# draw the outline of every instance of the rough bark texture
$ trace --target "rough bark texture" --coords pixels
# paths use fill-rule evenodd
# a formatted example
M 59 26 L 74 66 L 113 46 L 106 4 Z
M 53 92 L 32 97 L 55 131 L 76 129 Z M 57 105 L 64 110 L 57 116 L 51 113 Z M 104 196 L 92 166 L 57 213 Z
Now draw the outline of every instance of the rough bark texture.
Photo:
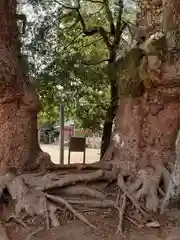
M 172 176 L 170 180 L 170 182 L 167 191 L 166 196 L 161 207 L 162 214 L 167 206 L 172 207 L 177 206 L 179 209 L 180 191 L 180 131 L 179 131 L 176 143 L 176 161 L 173 170 Z
M 117 146 L 115 156 L 115 166 L 121 174 L 128 176 L 132 176 L 134 172 L 134 177 L 139 179 L 131 187 L 132 192 L 138 200 L 144 196 L 147 210 L 157 211 L 159 203 L 158 191 L 163 195 L 167 190 L 170 178 L 168 171 L 171 171 L 176 158 L 175 143 L 180 125 L 180 56 L 178 52 L 179 46 L 179 32 L 180 20 L 179 16 L 180 10 L 180 2 L 176 0 L 172 1 L 153 1 L 149 0 L 145 1 L 139 1 L 140 11 L 138 15 L 138 25 L 141 36 L 144 35 L 147 39 L 157 36 L 156 32 L 163 31 L 165 35 L 165 40 L 160 45 L 157 51 L 149 51 L 155 49 L 145 49 L 146 53 L 142 60 L 141 71 L 143 70 L 145 73 L 143 81 L 148 81 L 149 85 L 145 92 L 142 96 L 134 98 L 126 97 L 119 104 L 116 119 L 116 132 L 115 141 Z M 157 190 L 161 184 L 162 189 Z
M 180 125 L 180 115 L 179 104 L 173 102 L 169 103 L 161 103 L 156 99 L 157 93 L 155 90 L 152 94 L 152 99 L 147 100 L 144 96 L 134 99 L 126 99 L 122 101 L 119 107 L 116 125 L 116 131 L 119 137 L 119 153 L 118 157 L 121 161 L 120 162 L 120 167 L 128 173 L 128 172 L 133 170 L 142 169 L 148 166 L 155 166 L 156 163 L 168 165 L 174 162 L 175 158 L 175 143 L 177 134 L 177 130 Z
M 2 0 L 0 3 L 0 124 L 1 128 L 0 135 L 0 174 L 7 172 L 9 167 L 14 167 L 19 173 L 28 170 L 36 165 L 36 160 L 40 155 L 41 151 L 38 144 L 37 129 L 37 113 L 39 109 L 39 104 L 36 92 L 21 66 L 20 43 L 18 30 L 16 20 L 16 0 Z

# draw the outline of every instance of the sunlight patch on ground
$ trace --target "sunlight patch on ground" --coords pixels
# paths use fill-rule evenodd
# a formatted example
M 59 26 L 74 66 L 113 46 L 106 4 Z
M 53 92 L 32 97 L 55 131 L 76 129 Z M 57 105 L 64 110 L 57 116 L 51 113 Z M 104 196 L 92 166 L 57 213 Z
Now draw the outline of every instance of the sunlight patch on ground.
M 40 145 L 42 149 L 42 150 L 50 154 L 52 162 L 58 164 L 60 163 L 59 157 L 60 153 L 59 155 L 60 149 L 59 151 L 59 146 L 55 145 L 47 144 L 42 144 Z M 100 155 L 100 149 L 98 149 L 86 148 L 86 163 L 92 163 L 98 161 L 99 161 Z M 83 153 L 76 152 L 72 152 L 71 155 L 71 163 L 82 163 L 83 161 Z M 67 164 L 68 162 L 68 148 L 66 147 L 64 151 L 64 163 Z

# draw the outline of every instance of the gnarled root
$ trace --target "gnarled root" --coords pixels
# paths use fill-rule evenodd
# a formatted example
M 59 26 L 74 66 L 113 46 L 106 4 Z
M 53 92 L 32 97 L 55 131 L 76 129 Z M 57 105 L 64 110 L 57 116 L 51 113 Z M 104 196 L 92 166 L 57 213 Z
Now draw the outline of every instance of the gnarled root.
M 82 205 L 87 206 L 104 208 L 109 207 L 118 209 L 119 213 L 119 223 L 117 232 L 123 233 L 122 232 L 123 219 L 126 218 L 127 211 L 126 210 L 126 205 L 128 198 L 135 208 L 147 219 L 147 214 L 146 210 L 155 212 L 159 209 L 160 198 L 164 197 L 170 177 L 168 171 L 162 166 L 157 166 L 154 168 L 147 168 L 139 172 L 139 177 L 134 184 L 125 181 L 125 180 L 121 174 L 117 175 L 112 175 L 112 172 L 105 170 L 100 170 L 88 172 L 86 171 L 78 173 L 62 174 L 62 171 L 34 174 L 25 174 L 15 177 L 15 175 L 9 173 L 0 178 L 0 197 L 5 187 L 7 188 L 15 203 L 15 208 L 16 216 L 19 217 L 23 211 L 30 216 L 41 215 L 46 221 L 46 223 L 48 230 L 51 226 L 56 227 L 60 224 L 57 214 L 57 210 L 64 210 L 64 207 L 85 224 L 92 228 L 96 228 L 93 224 L 89 222 L 87 218 L 78 212 L 73 205 L 80 206 Z M 122 205 L 119 201 L 116 203 L 114 195 L 107 197 L 107 194 L 99 190 L 89 186 L 90 183 L 97 181 L 103 183 L 108 181 L 108 179 L 115 180 L 117 179 L 118 192 L 122 192 Z M 161 189 L 160 184 L 163 180 L 164 185 Z M 141 202 L 142 198 L 145 202 L 145 207 Z M 26 226 L 24 223 L 19 221 L 21 225 Z M 78 200 L 77 195 L 82 197 Z M 52 195 L 55 192 L 57 196 Z
M 0 198 L 2 194 L 7 185 L 11 182 L 12 182 L 15 177 L 15 174 L 13 172 L 9 172 L 4 175 L 0 176 Z
M 144 199 L 146 208 L 148 211 L 157 212 L 160 206 L 160 196 L 164 197 L 170 177 L 170 175 L 166 169 L 162 166 L 158 165 L 154 168 L 147 168 L 144 170 L 140 170 L 139 173 L 139 177 L 137 181 L 130 187 L 130 192 L 134 195 L 137 200 Z M 163 191 L 160 185 L 161 181 L 162 183 L 162 179 L 164 184 L 164 188 Z
M 64 204 L 77 218 L 92 228 L 96 229 L 96 227 L 87 220 L 84 216 L 79 213 L 73 208 L 71 204 L 67 203 L 69 202 L 64 199 L 60 197 L 57 197 L 52 195 L 46 194 L 46 197 L 51 200 L 57 203 Z
M 38 175 L 32 178 L 32 175 L 30 174 L 26 174 L 22 175 L 23 178 L 26 183 L 34 188 L 38 188 L 40 190 L 44 191 L 46 190 L 47 191 L 54 188 L 60 188 L 68 186 L 81 182 L 91 182 L 99 179 L 103 179 L 104 177 L 104 171 L 100 170 L 98 170 L 98 171 L 86 173 L 67 174 L 63 176 L 59 173 L 48 173 L 41 176 Z
M 122 236 L 123 232 L 123 220 L 125 212 L 126 204 L 126 194 L 124 193 L 122 197 L 122 203 L 120 208 L 117 204 L 117 208 L 119 212 L 119 222 L 116 234 L 120 233 Z
M 170 178 L 170 174 L 169 173 L 163 166 L 159 165 L 158 165 L 154 168 L 147 168 L 144 170 L 140 170 L 139 173 L 139 177 L 133 184 L 127 183 L 124 180 L 123 176 L 120 173 L 118 176 L 117 185 L 119 189 L 117 193 L 122 192 L 122 203 L 120 207 L 119 205 L 119 201 L 120 200 L 116 201 L 116 205 L 115 205 L 119 212 L 119 222 L 118 226 L 117 233 L 119 232 L 122 234 L 123 230 L 122 227 L 123 223 L 123 219 L 126 218 L 130 221 L 132 222 L 130 218 L 126 216 L 125 212 L 127 199 L 129 199 L 137 210 L 145 217 L 145 220 L 148 220 L 148 216 L 146 210 L 150 211 L 151 212 L 157 212 L 160 206 L 160 200 L 165 196 L 165 192 L 169 183 Z M 145 204 L 145 208 L 143 205 L 140 200 L 144 200 Z M 163 189 L 159 186 L 162 182 L 163 180 Z M 134 224 L 137 225 L 137 223 L 133 221 Z M 138 226 L 142 226 L 139 223 Z M 120 195 L 119 197 L 116 197 L 119 199 Z
M 77 195 L 75 196 L 88 196 L 100 199 L 105 199 L 106 197 L 106 195 L 102 192 L 98 190 L 97 190 L 94 188 L 86 186 L 70 186 L 60 190 L 60 193 L 64 195 L 64 194 L 66 195 L 73 196 Z
M 147 216 L 146 212 L 143 209 L 139 203 L 136 199 L 129 191 L 127 186 L 124 181 L 123 177 L 122 177 L 119 173 L 118 178 L 117 184 L 118 186 L 122 191 L 130 200 L 136 208 L 137 209 L 145 216 Z
M 88 221 L 85 217 L 75 210 L 71 204 L 68 201 L 61 197 L 57 197 L 43 192 L 36 189 L 30 189 L 25 183 L 22 176 L 19 176 L 14 179 L 7 187 L 12 197 L 15 201 L 16 202 L 15 211 L 18 217 L 24 210 L 29 216 L 33 216 L 38 215 L 45 217 L 48 230 L 50 226 L 49 218 L 50 218 L 52 225 L 55 226 L 59 225 L 58 220 L 56 216 L 56 211 L 58 207 L 48 201 L 50 200 L 58 204 L 64 205 L 70 211 L 79 219 L 85 223 L 89 226 L 93 228 L 97 228 L 95 226 Z
M 15 203 L 15 220 L 18 219 L 18 223 L 23 224 L 21 225 L 26 226 L 23 221 L 19 221 L 21 213 L 25 212 L 28 216 L 32 217 L 38 215 L 43 217 L 46 221 L 47 228 L 49 229 L 51 225 L 55 227 L 59 225 L 59 221 L 57 215 L 57 210 L 65 207 L 71 212 L 79 219 L 90 227 L 92 228 L 96 228 L 93 224 L 88 221 L 86 217 L 79 213 L 71 204 L 76 204 L 73 200 L 73 198 L 71 202 L 59 196 L 54 196 L 47 193 L 50 190 L 57 189 L 57 188 L 61 190 L 57 193 L 62 195 L 64 194 L 70 197 L 73 196 L 82 195 L 91 197 L 91 199 L 81 201 L 77 201 L 77 205 L 78 204 L 91 205 L 99 206 L 100 207 L 113 206 L 114 202 L 110 200 L 106 200 L 106 194 L 92 187 L 80 185 L 78 186 L 70 186 L 76 183 L 87 182 L 104 179 L 105 177 L 104 173 L 101 169 L 97 171 L 88 173 L 72 174 L 62 175 L 57 173 L 37 174 L 26 174 L 15 177 L 8 174 L 2 179 L 2 192 L 6 187 L 9 192 L 11 196 Z M 96 201 L 92 198 L 100 199 L 100 201 Z

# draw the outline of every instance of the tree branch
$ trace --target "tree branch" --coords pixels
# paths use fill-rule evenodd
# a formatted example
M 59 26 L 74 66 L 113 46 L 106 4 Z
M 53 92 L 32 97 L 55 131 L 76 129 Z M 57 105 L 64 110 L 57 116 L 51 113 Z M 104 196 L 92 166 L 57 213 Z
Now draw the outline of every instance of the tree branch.
M 87 18 L 91 18 L 90 17 L 95 15 L 101 11 L 104 7 L 105 6 L 102 6 L 99 8 L 100 9 L 95 12 L 88 15 Z
M 64 28 L 60 28 L 63 30 L 65 30 L 70 29 L 74 27 L 78 24 L 79 20 L 80 19 L 76 19 L 74 22 L 74 23 L 71 24 L 71 25 Z
M 96 0 L 86 0 L 93 3 L 102 4 L 103 4 L 103 2 Z
M 116 36 L 117 41 L 116 39 L 118 45 L 122 36 L 122 34 L 125 29 L 128 25 L 125 21 L 122 21 L 120 31 L 119 29 L 118 36 Z
M 90 63 L 86 62 L 81 62 L 85 65 L 90 66 L 94 66 L 100 64 L 104 62 L 109 62 L 109 59 L 103 59 L 103 60 L 96 62 L 92 63 L 88 62 Z
M 23 25 L 22 29 L 22 33 L 25 34 L 25 31 L 27 23 L 27 19 L 25 14 L 16 14 L 16 19 L 22 21 Z
M 60 5 L 64 8 L 73 10 L 80 9 L 80 6 L 79 1 L 77 6 L 69 6 L 65 5 L 57 0 L 54 0 L 56 3 Z
M 40 29 L 39 33 L 42 39 L 43 39 L 45 34 L 52 28 L 56 25 L 57 27 L 57 22 L 60 22 L 60 20 L 62 21 L 63 19 L 71 15 L 70 14 L 70 13 L 62 15 L 61 14 L 58 16 L 57 17 L 54 21 L 52 21 L 49 25 L 45 27 Z M 63 30 L 67 29 L 71 29 L 72 27 L 76 27 L 75 26 L 79 21 L 77 18 L 76 21 L 69 26 L 65 28 L 63 28 Z
M 105 10 L 108 20 L 110 27 L 110 31 L 111 35 L 113 35 L 114 37 L 115 33 L 115 27 L 113 19 L 112 13 L 109 7 L 109 3 L 108 0 L 103 0 L 103 4 L 105 8 Z
M 108 48 L 110 51 L 112 47 L 109 41 L 106 30 L 104 28 L 100 27 L 94 27 L 90 29 L 87 29 L 85 23 L 85 22 L 80 12 L 80 6 L 79 2 L 78 5 L 74 7 L 73 6 L 69 6 L 65 5 L 57 0 L 54 1 L 59 4 L 63 7 L 67 9 L 76 10 L 76 11 L 78 15 L 78 22 L 79 20 L 81 24 L 83 29 L 83 33 L 87 36 L 92 36 L 99 33 L 101 36 L 104 42 Z M 92 1 L 94 3 L 99 3 L 103 4 L 103 2 L 99 1 L 88 0 L 88 1 Z M 106 1 L 108 0 L 103 0 Z M 111 12 L 110 13 L 111 15 Z
M 104 28 L 100 27 L 94 27 L 90 29 L 87 29 L 83 18 L 79 10 L 80 9 L 76 9 L 76 10 L 78 14 L 79 19 L 81 23 L 83 29 L 83 33 L 87 36 L 92 36 L 99 33 L 101 36 L 104 42 L 108 48 L 109 49 L 111 49 L 112 46 L 111 45 L 109 42 L 108 38 L 107 33 Z
M 123 26 L 122 25 L 122 17 L 124 5 L 123 6 L 123 1 L 121 0 L 119 0 L 119 11 L 116 23 L 115 37 L 114 42 L 115 45 L 119 45 L 120 40 L 122 32 L 123 32 L 124 28 L 124 23 Z
M 98 31 L 102 38 L 104 42 L 107 46 L 110 51 L 112 47 L 112 46 L 109 41 L 108 39 L 107 32 L 103 29 L 105 28 L 100 27 L 99 26 Z

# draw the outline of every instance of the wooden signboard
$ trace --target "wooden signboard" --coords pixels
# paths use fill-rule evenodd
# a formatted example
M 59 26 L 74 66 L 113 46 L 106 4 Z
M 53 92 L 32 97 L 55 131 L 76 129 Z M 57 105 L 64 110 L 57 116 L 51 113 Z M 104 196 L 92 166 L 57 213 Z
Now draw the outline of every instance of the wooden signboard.
M 84 137 L 72 137 L 70 138 L 69 147 L 68 162 L 69 165 L 70 163 L 70 153 L 73 152 L 83 152 L 83 163 L 85 163 L 86 145 L 86 138 Z

